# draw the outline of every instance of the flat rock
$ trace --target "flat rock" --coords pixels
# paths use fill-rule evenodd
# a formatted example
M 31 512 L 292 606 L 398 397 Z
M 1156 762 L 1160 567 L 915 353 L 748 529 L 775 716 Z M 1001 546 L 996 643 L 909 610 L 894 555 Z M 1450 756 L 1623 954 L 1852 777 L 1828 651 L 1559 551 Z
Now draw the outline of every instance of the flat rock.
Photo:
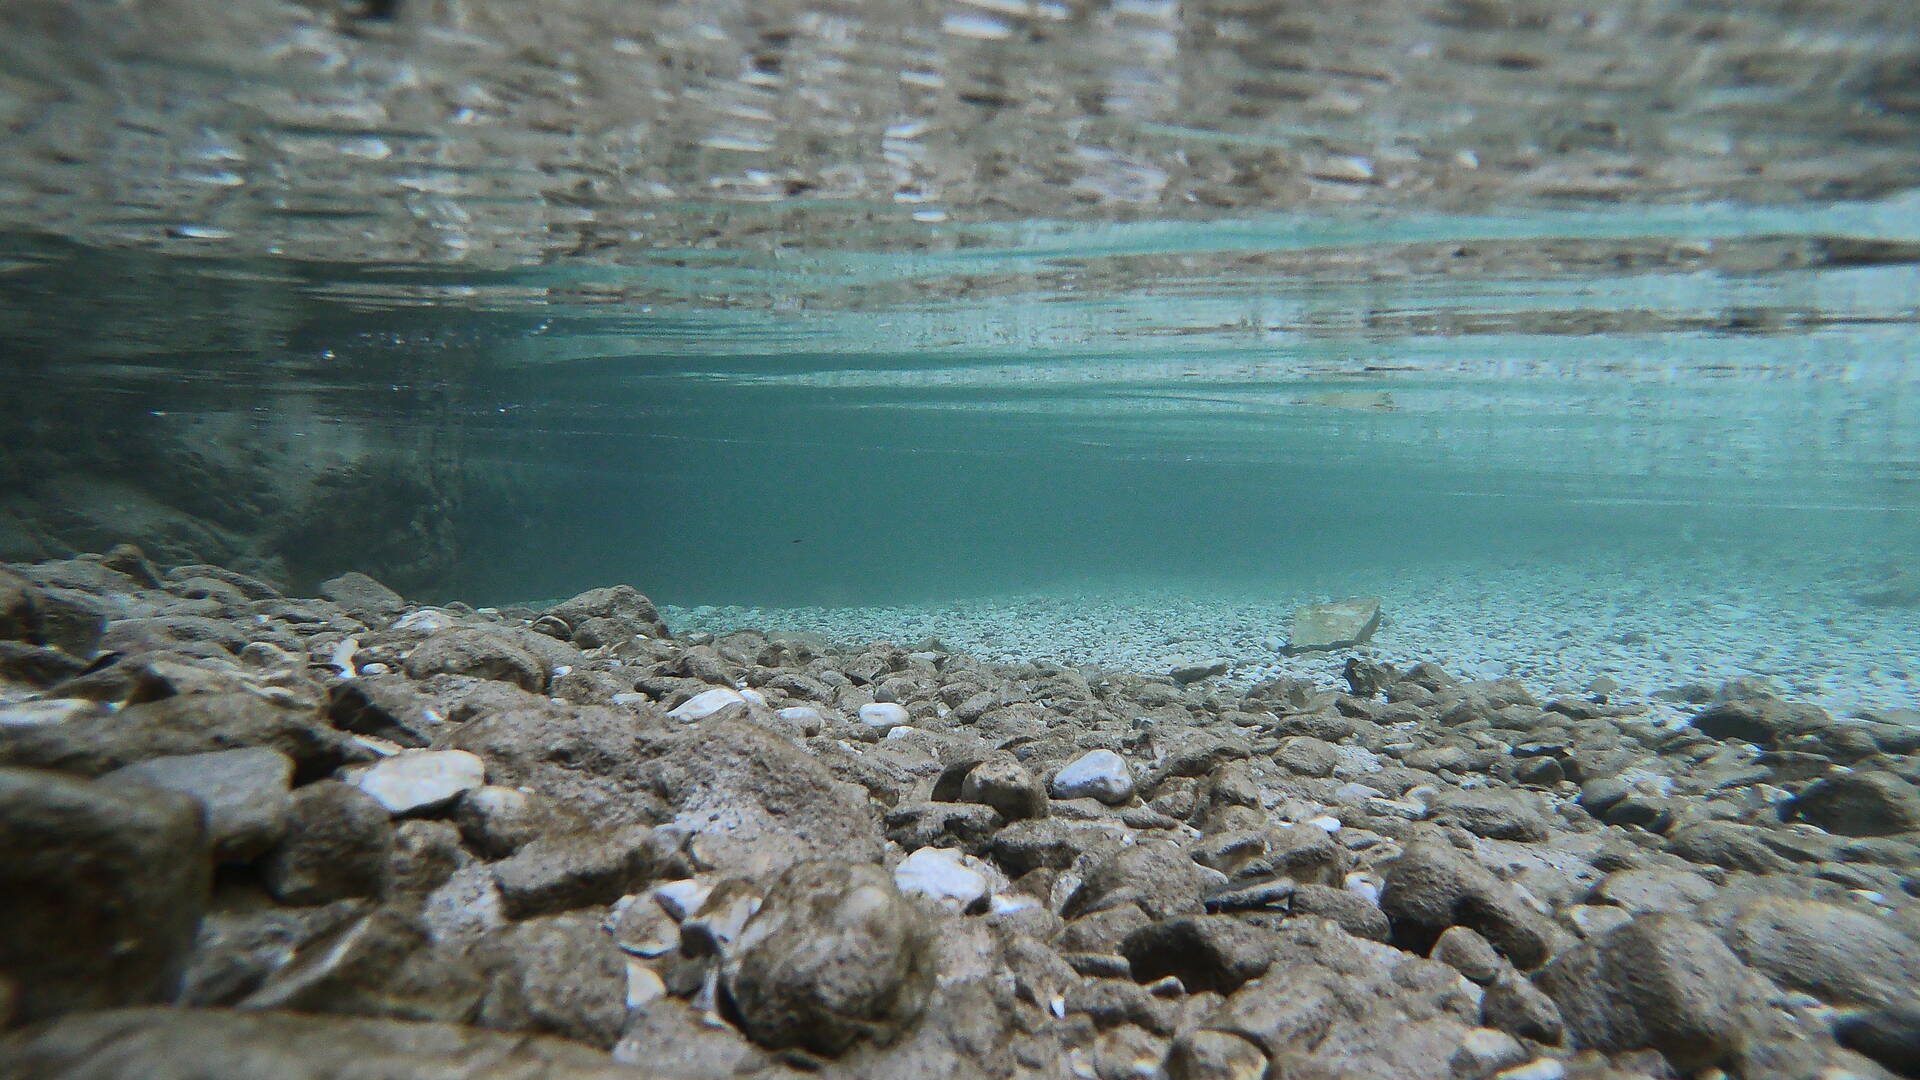
M 970 910 L 984 901 L 990 889 L 990 879 L 984 867 L 954 849 L 925 847 L 911 853 L 893 869 L 893 881 L 902 894 L 925 896 L 960 911 Z
M 647 777 L 642 775 L 643 751 L 637 737 L 654 725 L 666 725 L 662 713 L 590 706 L 565 707 L 501 684 L 479 684 L 495 686 L 502 694 L 478 706 L 474 718 L 435 741 L 434 747 L 467 750 L 484 760 L 492 784 L 527 789 L 604 827 L 650 821 L 660 804 Z
M 882 836 L 867 808 L 865 791 L 835 780 L 818 761 L 781 736 L 750 722 L 722 717 L 689 725 L 663 741 L 658 754 L 643 767 L 655 793 L 673 812 L 667 824 L 687 837 L 686 850 L 700 868 L 764 874 L 807 860 L 830 859 L 861 863 L 878 861 L 883 850 Z
M 289 1010 L 411 1020 L 463 1021 L 473 1012 L 484 988 L 479 976 L 456 950 L 435 948 L 424 926 L 416 919 L 390 907 L 376 907 L 301 945 L 290 962 L 278 968 L 239 1004 L 244 1008 Z
M 209 849 L 198 802 L 177 792 L 132 784 L 110 785 L 37 770 L 0 768 L 0 974 L 17 987 L 12 1013 L 16 1022 L 34 1022 L 77 1010 L 169 1001 L 178 989 L 210 887 Z
M 115 713 L 81 713 L 61 723 L 0 727 L 0 763 L 53 769 L 93 776 L 151 758 L 203 753 L 256 746 L 280 752 L 294 762 L 296 781 L 321 778 L 347 762 L 369 759 L 373 755 L 351 744 L 346 736 L 330 728 L 320 707 L 246 690 L 181 694 L 130 706 Z
M 534 839 L 492 867 L 507 915 L 518 919 L 611 902 L 643 885 L 652 867 L 653 853 L 651 830 L 639 824 Z
M 1892 921 L 1847 907 L 1784 897 L 1758 897 L 1743 904 L 1721 930 L 1721 936 L 1738 956 L 1782 986 L 1804 991 L 1835 1005 L 1892 1006 L 1912 1002 L 1914 974 L 1920 971 L 1920 940 L 1900 930 Z
M 401 595 L 368 575 L 358 572 L 348 572 L 322 582 L 317 587 L 318 595 L 334 602 L 350 614 L 368 621 L 389 617 L 401 611 L 407 604 Z
M 437 632 L 415 647 L 405 659 L 406 672 L 415 679 L 425 679 L 438 674 L 462 675 L 510 683 L 535 694 L 544 691 L 550 675 L 548 667 L 520 644 L 494 632 L 474 627 L 454 627 Z
M 281 753 L 260 747 L 158 758 L 117 769 L 101 778 L 103 783 L 133 783 L 187 794 L 202 803 L 215 859 L 228 863 L 248 863 L 277 845 L 285 833 L 291 808 L 292 761 Z
M 82 1076 L 108 1080 L 338 1080 L 343 1077 L 379 1077 L 383 1080 L 492 1080 L 509 1077 L 549 1080 L 635 1080 L 637 1072 L 578 1042 L 500 1033 L 448 1023 L 424 1023 L 279 1012 L 245 1012 L 216 1009 L 133 1008 L 84 1013 L 0 1039 L 0 1058 L 9 1062 L 15 1080 L 55 1080 Z
M 398 753 L 383 759 L 353 777 L 352 783 L 374 798 L 391 814 L 397 816 L 445 807 L 465 792 L 482 786 L 485 782 L 485 765 L 478 756 L 463 750 L 417 750 Z
M 1364 643 L 1371 638 L 1381 622 L 1381 603 L 1378 597 L 1362 597 L 1301 607 L 1292 614 L 1288 648 L 1292 652 L 1338 649 Z
M 608 620 L 628 636 L 639 635 L 660 639 L 671 637 L 668 629 L 651 600 L 630 586 L 622 585 L 589 590 L 550 608 L 548 613 L 564 620 L 574 629 L 576 642 L 586 649 L 616 643 L 605 630 L 589 639 L 579 632 L 589 620 L 601 619 Z

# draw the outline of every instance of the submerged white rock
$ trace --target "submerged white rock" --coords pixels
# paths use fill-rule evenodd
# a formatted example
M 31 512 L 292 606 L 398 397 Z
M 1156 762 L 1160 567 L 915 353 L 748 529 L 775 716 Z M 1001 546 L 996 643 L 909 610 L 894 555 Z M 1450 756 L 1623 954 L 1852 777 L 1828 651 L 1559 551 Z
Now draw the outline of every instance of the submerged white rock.
M 746 701 L 739 692 L 727 687 L 716 687 L 696 694 L 667 713 L 670 718 L 688 721 L 696 721 L 712 715 L 731 705 L 742 704 Z
M 990 885 L 986 874 L 968 865 L 963 853 L 947 848 L 920 848 L 903 859 L 893 871 L 895 885 L 901 892 L 926 896 L 963 911 L 972 907 L 988 894 Z
M 485 782 L 485 765 L 478 756 L 463 750 L 404 751 L 383 759 L 355 777 L 353 782 L 392 814 L 398 815 L 447 804 L 466 790 L 482 786 Z
M 882 731 L 886 731 L 909 722 L 910 716 L 905 707 L 896 703 L 877 702 L 861 706 L 858 712 L 859 720 L 870 728 Z
M 1133 797 L 1135 786 L 1134 779 L 1126 760 L 1112 750 L 1096 749 L 1061 768 L 1052 779 L 1050 790 L 1054 797 L 1064 799 L 1091 797 L 1109 805 L 1118 805 Z

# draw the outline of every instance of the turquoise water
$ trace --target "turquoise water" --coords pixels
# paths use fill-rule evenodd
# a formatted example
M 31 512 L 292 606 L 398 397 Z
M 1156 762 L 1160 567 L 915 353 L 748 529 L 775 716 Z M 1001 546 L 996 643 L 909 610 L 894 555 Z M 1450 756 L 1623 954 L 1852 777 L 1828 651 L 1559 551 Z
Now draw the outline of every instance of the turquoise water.
M 335 486 L 345 512 L 311 504 L 273 540 L 295 578 L 317 579 L 359 563 L 428 595 L 514 601 L 628 579 L 677 604 L 927 604 L 1000 592 L 1139 580 L 1291 587 L 1361 567 L 1444 569 L 1450 561 L 1511 558 L 1533 564 L 1593 551 L 1636 551 L 1649 558 L 1808 556 L 1865 586 L 1909 564 L 1920 540 L 1920 404 L 1913 325 L 1920 316 L 1920 211 L 1907 198 L 1765 210 L 1724 205 L 1480 215 L 1287 214 L 1235 221 L 1094 226 L 1047 223 L 928 229 L 932 250 L 663 251 L 635 265 L 474 271 L 108 252 L 22 236 L 9 244 L 6 307 L 33 316 L 11 346 L 14 462 L 84 459 L 83 472 L 150 487 L 160 473 L 248 459 L 295 477 L 373 463 L 392 472 Z M 443 557 L 413 566 L 403 548 L 422 520 L 439 532 Z M 28 501 L 64 497 L 43 482 Z

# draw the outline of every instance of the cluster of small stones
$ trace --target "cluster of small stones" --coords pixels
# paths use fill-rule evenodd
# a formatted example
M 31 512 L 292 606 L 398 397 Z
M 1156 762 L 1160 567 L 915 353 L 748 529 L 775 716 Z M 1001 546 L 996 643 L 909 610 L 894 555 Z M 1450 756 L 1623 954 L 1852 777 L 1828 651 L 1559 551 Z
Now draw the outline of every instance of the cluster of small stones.
M 1286 678 L 1254 686 L 1047 664 L 991 664 L 926 643 L 835 651 L 801 634 L 672 635 L 646 597 L 626 586 L 591 591 L 543 611 L 417 606 L 361 574 L 329 580 L 311 600 L 211 565 L 159 568 L 127 549 L 0 570 L 0 1027 L 0 1070 L 14 1077 L 510 1077 L 1213 1078 L 1436 1080 L 1886 1077 L 1920 1075 L 1920 788 L 1920 724 L 1836 718 L 1752 683 L 1729 683 L 1678 731 L 1592 695 L 1539 701 L 1521 685 L 1355 659 L 1339 688 Z

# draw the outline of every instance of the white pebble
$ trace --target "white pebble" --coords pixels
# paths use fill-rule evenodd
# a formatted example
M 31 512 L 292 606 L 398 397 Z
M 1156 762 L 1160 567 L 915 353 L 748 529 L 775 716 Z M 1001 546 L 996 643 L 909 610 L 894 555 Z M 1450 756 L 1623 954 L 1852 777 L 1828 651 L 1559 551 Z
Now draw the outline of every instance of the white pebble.
M 670 718 L 688 721 L 696 721 L 712 715 L 731 705 L 744 703 L 742 696 L 735 690 L 725 687 L 716 687 L 697 694 L 668 712 Z
M 447 804 L 466 790 L 482 786 L 485 782 L 485 765 L 478 756 L 463 750 L 405 751 L 383 759 L 357 775 L 352 782 L 376 800 L 391 814 L 397 815 Z
M 917 894 L 932 898 L 957 910 L 967 910 L 988 894 L 989 884 L 985 874 L 967 864 L 965 855 L 952 849 L 940 848 L 921 848 L 909 855 L 896 866 L 893 875 L 896 886 L 902 893 Z
M 871 728 L 884 731 L 909 722 L 909 714 L 905 707 L 896 703 L 878 702 L 861 706 L 858 711 L 859 721 Z
M 1117 805 L 1125 802 L 1134 795 L 1135 782 L 1127 761 L 1112 750 L 1098 749 L 1084 755 L 1060 769 L 1051 780 L 1050 791 L 1054 797 L 1064 799 L 1091 797 L 1110 805 Z

